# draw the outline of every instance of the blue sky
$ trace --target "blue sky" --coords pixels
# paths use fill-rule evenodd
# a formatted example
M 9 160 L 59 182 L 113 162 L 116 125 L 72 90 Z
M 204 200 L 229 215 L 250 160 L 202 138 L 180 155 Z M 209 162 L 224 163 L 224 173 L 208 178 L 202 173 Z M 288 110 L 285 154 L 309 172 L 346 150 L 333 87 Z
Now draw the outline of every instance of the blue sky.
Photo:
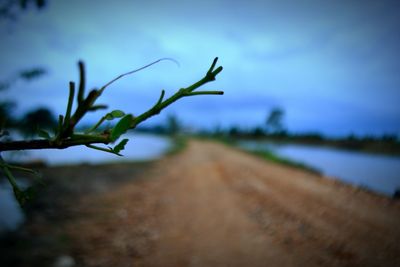
M 362 134 L 400 133 L 400 16 L 400 1 L 287 1 L 95 1 L 65 1 L 49 0 L 46 9 L 39 12 L 33 9 L 20 15 L 17 22 L 0 21 L 1 79 L 6 79 L 19 70 L 41 65 L 49 71 L 48 75 L 34 82 L 18 82 L 11 89 L 1 92 L 3 98 L 13 98 L 18 104 L 18 114 L 40 105 L 46 105 L 57 113 L 64 113 L 69 81 L 78 79 L 76 63 L 80 58 L 86 62 L 89 87 L 101 86 L 116 76 L 160 58 L 170 57 L 180 62 L 180 66 L 165 61 L 117 82 L 104 95 L 103 102 L 109 104 L 111 109 L 119 109 L 136 114 L 143 112 L 157 100 L 161 89 L 166 89 L 167 95 L 201 78 L 216 55 L 224 69 L 216 81 L 204 88 L 226 91 L 224 96 L 202 96 L 183 99 L 152 120 L 153 124 L 161 122 L 166 114 L 176 114 L 185 124 L 197 127 L 208 127 L 237 125 L 244 127 L 263 125 L 270 109 L 276 106 L 285 109 L 285 123 L 289 130 L 298 132 L 315 131 L 333 135 Z

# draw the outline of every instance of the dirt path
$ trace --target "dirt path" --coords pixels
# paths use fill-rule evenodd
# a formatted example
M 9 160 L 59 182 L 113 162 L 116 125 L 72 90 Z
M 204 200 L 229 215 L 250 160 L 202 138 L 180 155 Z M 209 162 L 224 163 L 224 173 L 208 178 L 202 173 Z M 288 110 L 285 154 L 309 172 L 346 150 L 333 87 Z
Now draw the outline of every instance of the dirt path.
M 74 243 L 73 256 L 85 266 L 400 266 L 400 204 L 390 200 L 302 171 L 266 162 L 258 158 L 213 142 L 191 141 L 187 149 L 181 153 L 162 160 L 140 181 L 126 185 L 104 195 L 92 196 L 81 200 L 77 208 L 83 216 L 64 226 Z

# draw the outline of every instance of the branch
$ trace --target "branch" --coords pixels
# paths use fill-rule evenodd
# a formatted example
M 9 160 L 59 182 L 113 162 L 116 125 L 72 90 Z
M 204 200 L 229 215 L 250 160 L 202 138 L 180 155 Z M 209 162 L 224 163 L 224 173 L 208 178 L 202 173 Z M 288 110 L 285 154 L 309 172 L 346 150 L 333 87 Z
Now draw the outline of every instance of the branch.
M 55 141 L 48 140 L 42 139 L 23 141 L 0 142 L 0 151 L 30 150 L 31 149 L 37 150 L 40 149 L 64 149 L 69 147 L 83 145 L 99 143 L 108 144 L 110 141 L 109 136 L 105 135 L 104 136 L 98 135 L 91 135 L 87 138 L 76 139 L 78 138 L 70 139 L 72 138 L 60 140 L 59 142 Z
M 164 94 L 164 90 L 162 93 L 158 101 L 152 108 L 135 118 L 132 122 L 131 129 L 135 128 L 137 125 L 151 117 L 160 113 L 165 108 L 181 98 L 189 96 L 200 95 L 222 95 L 225 93 L 222 91 L 205 91 L 193 92 L 193 91 L 207 83 L 215 80 L 216 76 L 223 70 L 223 67 L 221 66 L 214 70 L 214 68 L 217 62 L 218 58 L 215 58 L 210 68 L 202 79 L 186 88 L 182 88 L 173 95 L 164 101 L 162 101 Z
M 79 66 L 80 80 L 78 89 L 77 100 L 77 107 L 73 115 L 71 115 L 73 101 L 75 94 L 75 84 L 70 81 L 70 92 L 65 116 L 59 115 L 59 125 L 54 137 L 49 139 L 40 139 L 25 141 L 0 142 L 0 152 L 14 150 L 43 149 L 62 149 L 74 146 L 100 144 L 108 144 L 117 141 L 113 137 L 112 130 L 107 130 L 101 133 L 90 133 L 100 125 L 95 124 L 89 131 L 85 131 L 89 134 L 78 134 L 74 133 L 75 127 L 82 118 L 89 112 L 100 108 L 104 108 L 104 105 L 95 105 L 96 100 L 100 97 L 105 88 L 122 77 L 136 72 L 152 65 L 162 60 L 172 60 L 167 58 L 158 60 L 140 68 L 121 75 L 112 80 L 98 90 L 94 88 L 85 98 L 84 94 L 85 88 L 85 72 L 83 63 L 79 61 Z M 201 91 L 193 92 L 198 88 L 209 82 L 214 81 L 216 77 L 222 70 L 222 66 L 215 69 L 218 58 L 215 58 L 209 69 L 203 78 L 188 87 L 180 89 L 170 97 L 164 100 L 165 92 L 163 89 L 157 102 L 148 110 L 136 117 L 128 113 L 130 122 L 122 134 L 129 129 L 133 129 L 139 124 L 151 117 L 158 114 L 164 109 L 176 101 L 184 97 L 199 95 L 222 95 L 223 91 Z M 118 138 L 121 135 L 117 134 Z
M 106 88 L 107 87 L 116 81 L 120 79 L 125 76 L 130 75 L 144 69 L 149 67 L 155 64 L 160 62 L 161 61 L 167 60 L 171 61 L 175 63 L 179 66 L 179 63 L 175 60 L 171 58 L 162 58 L 155 61 L 137 69 L 130 71 L 126 73 L 120 75 L 115 78 L 106 84 L 100 89 L 100 93 L 102 93 Z

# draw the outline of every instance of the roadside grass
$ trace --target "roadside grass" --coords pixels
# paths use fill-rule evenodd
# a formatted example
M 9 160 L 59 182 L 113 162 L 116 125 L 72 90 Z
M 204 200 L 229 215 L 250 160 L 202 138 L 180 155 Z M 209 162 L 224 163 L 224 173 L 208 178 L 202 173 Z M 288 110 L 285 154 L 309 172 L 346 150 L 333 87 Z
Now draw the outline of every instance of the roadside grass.
M 172 144 L 170 148 L 165 154 L 166 156 L 170 155 L 174 155 L 179 153 L 185 149 L 187 145 L 187 136 L 177 135 L 175 136 L 170 136 Z
M 272 162 L 287 166 L 300 169 L 316 174 L 321 175 L 322 173 L 321 171 L 315 168 L 300 162 L 299 162 L 279 156 L 270 151 L 266 150 L 256 150 L 248 151 L 250 150 L 240 149 L 242 150 L 260 157 L 271 162 Z
M 253 155 L 255 155 L 265 160 L 286 166 L 299 169 L 319 175 L 323 174 L 321 171 L 309 165 L 280 156 L 268 150 L 249 150 L 238 146 L 237 140 L 227 137 L 220 136 L 218 137 L 214 137 L 198 136 L 195 138 L 206 140 L 210 140 L 218 142 Z

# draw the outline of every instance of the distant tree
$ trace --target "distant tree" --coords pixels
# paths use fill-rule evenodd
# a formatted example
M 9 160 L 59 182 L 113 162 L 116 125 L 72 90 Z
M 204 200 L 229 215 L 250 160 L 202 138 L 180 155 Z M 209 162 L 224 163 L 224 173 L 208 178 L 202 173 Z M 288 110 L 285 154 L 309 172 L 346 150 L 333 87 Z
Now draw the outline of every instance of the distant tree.
M 0 132 L 7 127 L 9 127 L 14 124 L 15 119 L 12 117 L 11 112 L 12 109 L 15 105 L 16 104 L 10 101 L 3 101 L 1 102 L 0 103 Z M 0 135 L 1 137 L 1 133 Z
M 20 71 L 15 74 L 7 79 L 0 80 L 0 92 L 4 90 L 9 89 L 12 85 L 14 83 L 19 80 L 31 81 L 35 79 L 39 78 L 46 73 L 45 68 L 35 67 Z M 12 113 L 17 104 L 11 100 L 0 100 L 0 133 L 3 133 L 3 129 L 8 128 L 13 128 L 22 125 L 13 117 Z
M 283 120 L 284 114 L 284 110 L 276 107 L 272 109 L 269 114 L 266 121 L 266 127 L 268 132 L 276 134 L 280 133 L 284 131 Z
M 35 6 L 38 9 L 43 9 L 46 5 L 46 1 L 44 0 L 1 0 L 0 3 L 0 19 L 4 19 L 15 20 L 17 19 L 17 14 L 21 11 L 28 9 L 31 5 Z
M 261 127 L 257 127 L 253 129 L 251 135 L 254 137 L 261 137 L 265 135 L 265 132 L 264 131 Z
M 347 142 L 348 141 L 359 141 L 357 136 L 353 133 L 352 133 L 350 134 L 346 137 Z
M 382 141 L 385 142 L 394 143 L 398 141 L 398 136 L 395 134 L 383 134 L 381 138 Z
M 222 128 L 220 124 L 217 124 L 215 125 L 207 131 L 207 134 L 209 134 L 214 137 L 220 137 L 225 135 L 226 133 L 223 128 Z
M 229 130 L 229 135 L 233 137 L 238 137 L 240 134 L 240 129 L 236 126 L 232 126 Z
M 50 130 L 55 128 L 57 124 L 57 120 L 56 120 L 54 115 L 53 114 L 49 109 L 42 107 L 37 109 L 27 112 L 22 119 L 19 124 L 20 128 L 23 132 L 24 133 L 31 136 L 37 133 L 39 129 L 46 130 Z
M 0 20 L 8 20 L 13 21 L 17 20 L 18 15 L 24 13 L 22 12 L 32 7 L 34 7 L 39 10 L 43 9 L 46 5 L 47 0 L 0 0 Z M 0 91 L 10 88 L 14 83 L 20 80 L 30 81 L 43 76 L 46 72 L 45 68 L 39 67 L 34 67 L 22 70 L 6 78 L 2 78 L 0 81 Z M 15 127 L 16 119 L 12 117 L 12 109 L 16 107 L 16 103 L 12 101 L 2 99 L 0 102 L 0 137 L 5 135 L 5 128 Z
M 170 114 L 167 117 L 167 132 L 172 135 L 176 135 L 180 133 L 178 132 L 181 132 L 183 127 L 182 127 L 181 123 L 177 117 L 176 115 Z

